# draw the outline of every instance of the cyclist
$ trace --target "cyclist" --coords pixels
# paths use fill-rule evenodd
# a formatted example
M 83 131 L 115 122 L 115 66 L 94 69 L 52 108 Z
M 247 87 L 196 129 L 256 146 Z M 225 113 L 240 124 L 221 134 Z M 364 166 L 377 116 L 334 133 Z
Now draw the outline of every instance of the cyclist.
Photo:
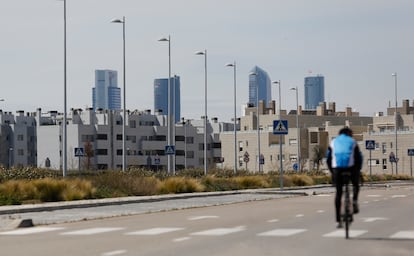
M 344 182 L 344 178 L 340 173 L 347 172 L 351 172 L 351 181 L 353 185 L 353 210 L 354 214 L 359 212 L 358 202 L 359 184 L 360 171 L 362 166 L 363 156 L 356 142 L 352 137 L 353 134 L 351 128 L 345 127 L 339 131 L 339 135 L 334 139 L 331 142 L 328 148 L 327 155 L 327 165 L 332 174 L 333 182 L 336 187 L 336 193 L 335 202 L 337 227 L 342 229 L 342 222 L 340 214 L 341 208 L 341 200 Z

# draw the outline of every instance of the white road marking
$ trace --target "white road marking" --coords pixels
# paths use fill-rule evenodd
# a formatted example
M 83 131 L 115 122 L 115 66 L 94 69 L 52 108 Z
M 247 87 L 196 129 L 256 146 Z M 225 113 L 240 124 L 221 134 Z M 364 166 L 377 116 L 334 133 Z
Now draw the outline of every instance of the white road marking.
M 324 213 L 326 211 L 324 210 L 319 210 L 316 212 L 320 213 Z
M 180 242 L 192 239 L 189 237 L 182 237 L 180 238 L 173 239 L 174 242 Z
M 379 202 L 380 200 L 379 199 L 375 199 L 374 202 Z
M 267 222 L 272 223 L 280 221 L 277 219 L 272 219 L 267 221 Z
M 323 235 L 323 237 L 341 237 L 341 238 L 345 237 L 345 230 L 343 229 L 339 230 L 337 230 Z M 349 230 L 349 236 L 352 237 L 357 237 L 361 235 L 362 235 L 368 231 L 364 230 Z
M 378 217 L 368 217 L 364 218 L 360 218 L 364 221 L 362 222 L 368 222 L 366 223 L 370 222 L 373 222 L 381 220 L 388 220 L 388 218 Z
M 315 196 L 322 197 L 330 197 L 333 195 L 329 194 L 319 194 Z
M 191 217 L 187 219 L 192 221 L 195 220 L 209 219 L 216 218 L 220 218 L 217 216 L 194 216 L 196 217 Z
M 396 233 L 391 236 L 390 237 L 390 238 L 397 239 L 414 239 L 414 231 L 401 231 Z
M 154 228 L 142 230 L 126 233 L 126 235 L 157 235 L 172 232 L 182 230 L 185 228 L 171 227 L 167 227 L 169 228 Z
M 297 214 L 295 217 L 299 218 L 300 217 L 304 217 L 304 214 Z
M 365 201 L 362 203 L 367 204 L 369 203 L 369 201 Z
M 284 236 L 282 237 L 290 236 L 301 233 L 307 231 L 306 229 L 277 229 L 273 230 L 257 234 L 257 236 Z
M 91 235 L 103 233 L 109 232 L 116 231 L 124 229 L 125 228 L 116 227 L 114 228 L 93 228 L 85 229 L 74 231 L 72 231 L 61 233 L 61 235 Z
M 115 250 L 117 251 L 106 252 L 101 254 L 101 256 L 112 256 L 124 254 L 128 251 L 126 250 Z
M 371 195 L 366 195 L 366 197 L 381 197 L 381 195 L 375 194 L 369 194 Z
M 193 233 L 190 234 L 193 235 L 197 235 L 204 236 L 202 235 L 209 236 L 218 236 L 225 235 L 238 232 L 244 231 L 247 228 L 244 226 L 237 226 L 239 227 L 229 228 L 220 228 L 207 230 Z
M 392 198 L 404 198 L 407 196 L 405 195 L 393 195 Z
M 0 232 L 0 235 L 26 235 L 40 233 L 53 231 L 65 229 L 62 227 L 33 227 L 31 228 L 22 228 L 14 230 L 2 232 Z

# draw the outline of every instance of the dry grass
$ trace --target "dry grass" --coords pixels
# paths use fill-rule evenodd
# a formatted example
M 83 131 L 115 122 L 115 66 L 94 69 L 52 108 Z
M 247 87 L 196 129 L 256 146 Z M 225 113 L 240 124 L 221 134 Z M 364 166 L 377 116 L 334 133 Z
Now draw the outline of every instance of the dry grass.
M 158 188 L 158 192 L 162 194 L 175 193 L 183 193 L 200 192 L 204 191 L 204 187 L 200 182 L 199 180 L 193 178 L 175 177 L 170 177 L 172 178 L 168 178 L 165 180 L 160 182 Z

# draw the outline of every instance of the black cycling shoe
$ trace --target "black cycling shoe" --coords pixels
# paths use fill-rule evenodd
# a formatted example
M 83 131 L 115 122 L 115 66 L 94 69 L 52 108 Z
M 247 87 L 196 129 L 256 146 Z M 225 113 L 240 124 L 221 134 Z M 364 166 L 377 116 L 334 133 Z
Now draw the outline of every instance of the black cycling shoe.
M 353 204 L 353 213 L 355 214 L 359 213 L 359 210 L 358 203 L 354 201 Z
M 339 221 L 337 225 L 337 228 L 343 228 L 343 224 L 342 221 Z

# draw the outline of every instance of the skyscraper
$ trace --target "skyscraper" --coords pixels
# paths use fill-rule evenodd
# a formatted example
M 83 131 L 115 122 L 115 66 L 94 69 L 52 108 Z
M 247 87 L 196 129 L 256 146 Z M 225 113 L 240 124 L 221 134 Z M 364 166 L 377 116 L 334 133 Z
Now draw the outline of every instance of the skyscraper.
M 325 101 L 324 94 L 324 78 L 322 75 L 319 75 L 315 76 L 305 77 L 305 109 L 310 110 L 315 110 L 319 104 L 320 103 Z
M 162 79 L 154 79 L 154 112 L 160 112 L 164 115 L 168 115 L 168 81 L 167 77 Z M 173 109 L 175 123 L 179 122 L 181 118 L 180 101 L 180 76 L 171 77 L 170 83 L 173 89 L 171 97 L 175 99 L 175 104 L 173 104 L 174 110 Z
M 252 105 L 252 106 L 256 106 L 257 97 L 256 95 L 257 91 L 257 87 L 258 85 L 258 90 L 259 102 L 260 100 L 264 101 L 265 107 L 266 105 L 267 107 L 271 100 L 271 81 L 269 76 L 266 71 L 265 71 L 257 66 L 256 66 L 249 72 L 257 74 L 256 75 L 250 74 L 249 77 L 249 99 L 248 103 Z
M 121 90 L 117 84 L 117 71 L 109 70 L 95 70 L 95 86 L 92 90 L 92 94 L 93 108 L 94 110 L 98 109 L 121 110 Z

